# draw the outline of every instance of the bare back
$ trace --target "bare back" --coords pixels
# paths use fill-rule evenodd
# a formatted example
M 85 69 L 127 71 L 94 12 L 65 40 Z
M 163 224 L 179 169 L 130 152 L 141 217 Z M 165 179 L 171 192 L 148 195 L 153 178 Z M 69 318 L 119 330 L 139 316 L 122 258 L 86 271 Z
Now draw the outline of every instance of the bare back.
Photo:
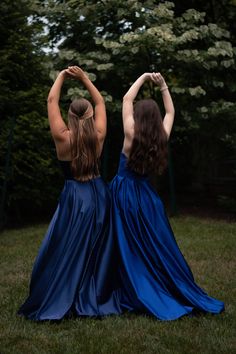
M 73 137 L 70 130 L 68 128 L 67 133 L 67 137 L 62 141 L 61 142 L 57 142 L 54 140 L 56 148 L 57 156 L 58 160 L 65 161 L 71 161 L 72 159 L 72 153 L 73 141 Z M 100 157 L 103 147 L 104 139 L 102 139 L 100 138 L 100 134 L 97 134 L 98 141 L 99 145 L 98 154 L 98 158 Z

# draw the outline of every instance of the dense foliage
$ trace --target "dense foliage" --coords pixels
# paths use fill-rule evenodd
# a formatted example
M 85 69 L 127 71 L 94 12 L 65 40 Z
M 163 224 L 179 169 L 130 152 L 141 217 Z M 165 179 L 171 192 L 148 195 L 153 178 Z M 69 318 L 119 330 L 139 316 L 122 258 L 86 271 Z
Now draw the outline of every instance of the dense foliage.
M 44 38 L 41 24 L 33 22 L 33 14 L 32 3 L 24 0 L 16 1 L 3 0 L 0 4 L 1 17 L 0 28 L 1 47 L 0 52 L 1 59 L 0 78 L 0 117 L 1 121 L 0 144 L 1 165 L 0 176 L 2 189 L 1 202 L 5 212 L 1 211 L 1 218 L 5 218 L 8 213 L 8 220 L 23 219 L 28 213 L 32 214 L 44 209 L 47 202 L 54 203 L 57 191 L 53 190 L 53 179 L 56 173 L 55 164 L 53 160 L 53 146 L 48 128 L 46 109 L 46 100 L 48 87 L 51 82 L 49 78 L 48 59 L 42 50 Z
M 59 54 L 54 61 L 56 69 L 71 63 L 82 65 L 88 72 L 93 73 L 94 78 L 101 89 L 107 92 L 107 106 L 110 114 L 111 132 L 107 148 L 110 152 L 109 179 L 114 174 L 117 164 L 112 165 L 115 144 L 120 149 L 120 145 L 115 138 L 119 132 L 121 100 L 129 85 L 143 72 L 157 70 L 163 73 L 171 89 L 176 107 L 176 120 L 171 142 L 174 156 L 177 184 L 181 189 L 187 188 L 209 194 L 231 193 L 235 184 L 236 132 L 235 93 L 236 87 L 234 79 L 235 71 L 235 43 L 233 14 L 235 14 L 235 3 L 227 1 L 206 3 L 202 1 L 181 2 L 155 1 L 122 1 L 111 0 L 107 1 L 47 1 L 42 12 L 48 19 L 52 44 L 55 39 L 63 38 Z M 149 84 L 141 93 L 140 97 L 151 95 L 161 103 L 159 92 Z M 71 88 L 67 95 L 84 95 L 85 91 Z M 121 139 L 123 134 L 118 134 Z
M 53 182 L 58 171 L 55 167 L 53 148 L 48 131 L 45 108 L 45 100 L 50 83 L 49 76 L 54 79 L 56 71 L 71 64 L 77 64 L 87 71 L 106 98 L 109 120 L 109 132 L 104 150 L 103 169 L 108 180 L 114 175 L 122 142 L 121 107 L 122 97 L 131 83 L 144 71 L 162 71 L 171 90 L 176 108 L 176 120 L 171 140 L 176 180 L 180 192 L 201 192 L 206 196 L 214 195 L 215 199 L 233 205 L 236 194 L 235 187 L 236 136 L 235 81 L 235 23 L 233 19 L 236 8 L 235 1 L 208 2 L 191 0 L 182 2 L 118 0 L 98 1 L 53 0 L 41 1 L 3 1 L 1 3 L 1 55 L 3 59 L 0 74 L 1 87 L 0 92 L 0 109 L 3 128 L 0 140 L 2 154 L 6 154 L 10 126 L 15 122 L 11 159 L 11 169 L 7 198 L 9 209 L 18 209 L 23 205 L 31 205 L 36 201 L 43 206 L 47 198 L 55 199 L 58 185 Z M 146 85 L 140 93 L 140 97 L 153 96 L 162 106 L 160 93 L 151 85 Z M 66 100 L 77 95 L 82 96 L 88 95 L 81 86 L 72 84 L 65 96 Z M 52 49 L 50 56 L 46 56 L 42 49 L 43 45 Z M 6 174 L 1 168 L 1 181 Z

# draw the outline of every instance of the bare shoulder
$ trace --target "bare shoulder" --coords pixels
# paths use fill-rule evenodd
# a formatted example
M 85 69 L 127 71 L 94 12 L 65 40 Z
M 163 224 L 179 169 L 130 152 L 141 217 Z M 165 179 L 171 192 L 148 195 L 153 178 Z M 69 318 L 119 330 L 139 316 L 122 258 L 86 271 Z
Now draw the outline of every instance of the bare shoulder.
M 56 148 L 57 156 L 58 159 L 61 160 L 71 160 L 71 147 L 73 143 L 72 140 L 71 132 L 68 130 L 63 135 L 63 139 L 58 140 L 54 140 Z

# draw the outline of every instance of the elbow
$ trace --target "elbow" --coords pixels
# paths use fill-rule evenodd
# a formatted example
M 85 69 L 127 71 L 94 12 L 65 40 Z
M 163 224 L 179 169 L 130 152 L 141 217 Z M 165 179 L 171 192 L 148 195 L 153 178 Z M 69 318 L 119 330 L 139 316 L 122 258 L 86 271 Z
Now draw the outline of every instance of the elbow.
M 56 102 L 58 103 L 59 99 L 59 97 L 53 93 L 51 93 L 49 92 L 47 99 L 48 104 L 50 104 Z
M 50 104 L 54 101 L 55 98 L 51 95 L 49 94 L 47 99 L 47 103 Z
M 126 93 L 123 97 L 123 102 L 131 101 L 131 99 L 130 95 Z
M 175 109 L 173 108 L 171 109 L 170 110 L 166 112 L 170 117 L 174 118 L 175 114 Z
M 96 106 L 101 105 L 105 105 L 105 101 L 103 97 L 104 96 L 101 96 L 99 97 L 95 100 L 93 101 L 95 105 Z
M 95 107 L 98 107 L 96 108 L 100 107 L 104 107 L 105 109 L 105 102 L 103 98 L 101 99 L 100 99 L 95 102 L 94 103 Z
M 100 102 L 99 100 L 100 103 L 105 105 L 105 101 L 102 95 L 100 98 Z

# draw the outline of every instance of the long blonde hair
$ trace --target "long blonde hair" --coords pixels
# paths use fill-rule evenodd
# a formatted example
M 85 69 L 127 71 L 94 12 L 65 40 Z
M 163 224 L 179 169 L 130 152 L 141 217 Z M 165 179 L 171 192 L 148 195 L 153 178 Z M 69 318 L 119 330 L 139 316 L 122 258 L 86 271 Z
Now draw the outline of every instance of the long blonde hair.
M 83 98 L 73 100 L 69 107 L 68 116 L 68 126 L 72 134 L 71 145 L 71 153 L 72 157 L 71 166 L 73 177 L 81 181 L 86 181 L 95 177 L 99 176 L 98 153 L 98 140 L 95 127 L 94 120 L 94 113 L 93 108 L 90 102 Z

